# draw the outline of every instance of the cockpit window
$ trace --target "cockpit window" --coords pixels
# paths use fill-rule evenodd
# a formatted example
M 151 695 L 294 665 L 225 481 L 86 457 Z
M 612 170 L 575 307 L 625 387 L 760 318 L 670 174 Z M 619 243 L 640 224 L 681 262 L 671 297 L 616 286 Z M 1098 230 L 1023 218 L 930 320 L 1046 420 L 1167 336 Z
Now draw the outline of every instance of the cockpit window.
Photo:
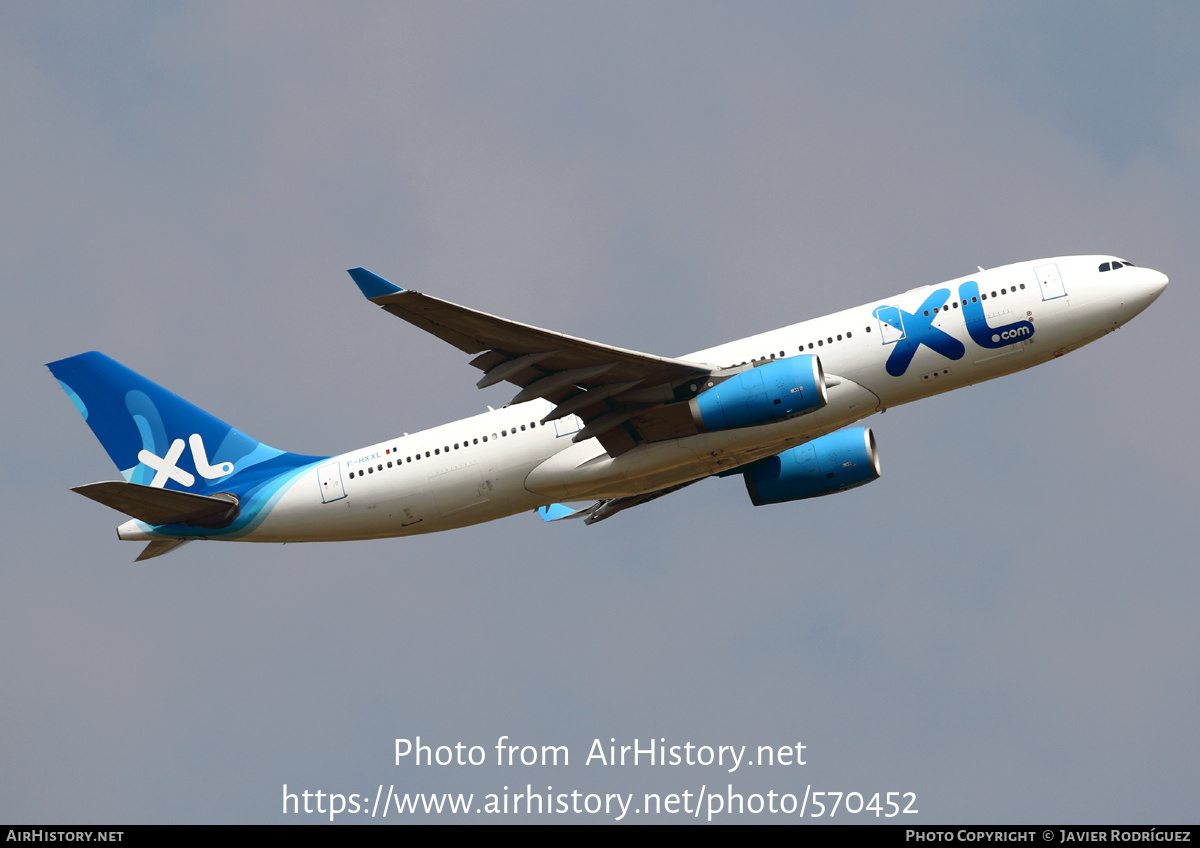
M 1106 272 L 1110 270 L 1111 266 L 1110 262 L 1104 262 L 1099 267 L 1099 272 Z
M 1107 262 L 1100 265 L 1098 270 L 1101 272 L 1118 269 L 1124 267 L 1136 267 L 1134 263 L 1123 260 L 1119 260 L 1117 261 Z

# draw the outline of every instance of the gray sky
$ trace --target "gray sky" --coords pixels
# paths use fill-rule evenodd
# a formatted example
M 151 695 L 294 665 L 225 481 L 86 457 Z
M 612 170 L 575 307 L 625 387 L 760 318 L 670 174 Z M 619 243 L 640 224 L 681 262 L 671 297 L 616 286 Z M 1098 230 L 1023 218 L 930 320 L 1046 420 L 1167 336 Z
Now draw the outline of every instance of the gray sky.
M 7 301 L 3 310 L 3 590 L 0 594 L 0 820 L 43 822 L 281 822 L 281 788 L 497 793 L 504 786 L 589 792 L 802 791 L 916 792 L 919 822 L 1195 822 L 1200 682 L 1196 553 L 1195 351 L 1187 340 L 1199 305 L 1188 269 L 1200 218 L 1200 13 L 1192 3 L 318 4 L 9 2 L 0 6 L 0 245 Z M 114 540 L 119 516 L 67 490 L 116 473 L 44 366 L 47 361 L 98 348 L 265 442 L 296 452 L 330 454 L 481 411 L 508 398 L 503 388 L 478 392 L 464 355 L 365 303 L 344 270 L 361 263 L 398 283 L 518 320 L 636 349 L 672 356 L 1005 262 L 1092 251 L 1119 254 L 1172 277 L 1164 298 L 1123 330 L 1055 363 L 875 417 L 885 476 L 865 489 L 809 502 L 754 509 L 739 480 L 709 481 L 591 528 L 524 516 L 431 537 L 333 545 L 195 545 L 136 566 L 137 547 Z M 806 744 L 806 767 L 741 769 L 584 766 L 593 738 L 703 744 Z M 523 744 L 570 746 L 567 768 L 393 767 L 393 738 L 492 746 L 503 733 Z

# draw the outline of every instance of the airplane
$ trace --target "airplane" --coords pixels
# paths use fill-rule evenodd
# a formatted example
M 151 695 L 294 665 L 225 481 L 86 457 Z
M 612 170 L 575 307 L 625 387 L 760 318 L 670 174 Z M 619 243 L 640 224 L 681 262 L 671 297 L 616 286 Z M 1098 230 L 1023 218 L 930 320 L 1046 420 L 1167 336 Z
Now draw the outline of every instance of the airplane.
M 124 478 L 80 486 L 72 490 L 131 517 L 117 528 L 120 540 L 149 542 L 136 560 L 156 557 L 194 539 L 280 543 L 376 539 L 450 530 L 535 509 L 545 522 L 579 517 L 590 525 L 710 477 L 742 476 L 753 505 L 777 504 L 848 491 L 880 477 L 879 451 L 871 428 L 848 426 L 886 408 L 1022 370 L 1063 355 L 1114 331 L 1146 308 L 1167 288 L 1166 275 L 1110 255 L 1051 257 L 997 267 L 675 358 L 618 348 L 510 321 L 395 285 L 361 267 L 348 272 L 367 300 L 473 356 L 480 389 L 507 381 L 518 389 L 506 407 L 327 457 L 292 454 L 259 442 L 99 352 L 89 352 L 47 364 Z

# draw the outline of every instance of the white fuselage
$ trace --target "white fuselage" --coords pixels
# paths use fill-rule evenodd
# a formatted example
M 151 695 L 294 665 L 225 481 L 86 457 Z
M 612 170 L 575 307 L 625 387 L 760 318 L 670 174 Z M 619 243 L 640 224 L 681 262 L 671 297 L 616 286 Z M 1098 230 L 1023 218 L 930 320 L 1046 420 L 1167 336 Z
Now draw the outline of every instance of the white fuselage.
M 1165 275 L 1132 265 L 1104 273 L 1097 270 L 1114 256 L 1075 256 L 1025 262 L 992 269 L 690 354 L 681 359 L 723 368 L 806 353 L 819 356 L 829 383 L 827 405 L 816 411 L 780 422 L 643 444 L 613 459 L 595 439 L 571 442 L 581 424 L 575 416 L 540 424 L 553 405 L 543 399 L 518 404 L 330 457 L 303 473 L 254 528 L 239 537 L 247 541 L 281 542 L 365 539 L 433 532 L 484 522 L 558 501 L 621 497 L 651 492 L 734 468 L 847 426 L 882 409 L 1024 369 L 1059 356 L 1116 329 L 1148 306 L 1167 285 Z M 158 538 L 146 525 L 132 521 L 121 528 L 121 538 Z M 947 336 L 962 345 L 958 359 L 946 354 Z

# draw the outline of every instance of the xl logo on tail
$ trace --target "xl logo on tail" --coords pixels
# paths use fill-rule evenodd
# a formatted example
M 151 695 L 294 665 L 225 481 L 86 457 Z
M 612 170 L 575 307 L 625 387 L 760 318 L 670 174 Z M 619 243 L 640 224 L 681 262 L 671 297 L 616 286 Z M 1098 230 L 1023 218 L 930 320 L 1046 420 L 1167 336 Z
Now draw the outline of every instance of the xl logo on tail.
M 137 456 L 140 462 L 155 470 L 156 474 L 150 484 L 151 487 L 164 487 L 169 478 L 186 487 L 191 487 L 195 482 L 195 476 L 175 465 L 183 453 L 185 446 L 184 439 L 175 439 L 167 450 L 165 457 L 161 457 L 143 448 Z M 197 472 L 206 479 L 213 480 L 232 474 L 235 468 L 233 463 L 225 462 L 213 467 L 209 463 L 202 437 L 198 434 L 192 434 L 188 440 L 192 453 L 193 463 Z

